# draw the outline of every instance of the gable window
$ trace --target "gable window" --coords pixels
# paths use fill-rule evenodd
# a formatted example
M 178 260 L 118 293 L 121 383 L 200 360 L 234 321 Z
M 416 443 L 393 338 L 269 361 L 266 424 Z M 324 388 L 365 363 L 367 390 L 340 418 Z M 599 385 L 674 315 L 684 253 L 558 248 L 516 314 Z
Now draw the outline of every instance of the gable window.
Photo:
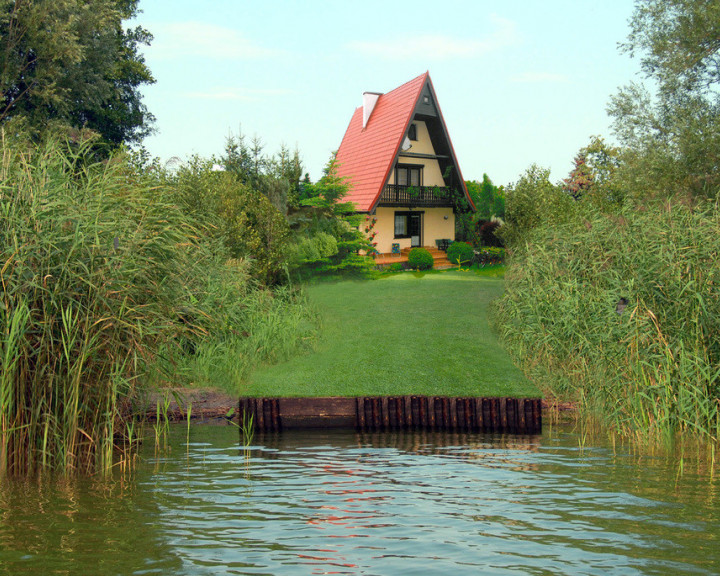
M 423 165 L 406 165 L 398 164 L 396 170 L 396 184 L 402 186 L 422 186 L 423 178 Z
M 408 136 L 409 140 L 413 141 L 417 141 L 417 125 L 414 123 L 410 125 L 408 132 Z

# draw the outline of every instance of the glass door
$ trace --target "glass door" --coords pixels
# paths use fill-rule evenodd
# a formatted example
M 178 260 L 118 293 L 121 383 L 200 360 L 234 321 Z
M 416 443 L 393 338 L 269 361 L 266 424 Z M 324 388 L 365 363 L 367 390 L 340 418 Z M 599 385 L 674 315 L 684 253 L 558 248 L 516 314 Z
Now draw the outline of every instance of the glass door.
M 408 219 L 408 232 L 411 239 L 411 247 L 417 247 L 422 246 L 421 223 L 421 214 L 411 214 Z

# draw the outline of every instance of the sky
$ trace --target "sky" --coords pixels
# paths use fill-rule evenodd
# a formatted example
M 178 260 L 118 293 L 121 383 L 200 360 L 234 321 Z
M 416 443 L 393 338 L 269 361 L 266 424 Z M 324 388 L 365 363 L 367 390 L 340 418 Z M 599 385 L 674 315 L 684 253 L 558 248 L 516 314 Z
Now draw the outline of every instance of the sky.
M 568 176 L 576 152 L 595 134 L 614 142 L 606 107 L 620 86 L 639 80 L 639 63 L 620 51 L 618 45 L 627 39 L 632 0 L 518 0 L 366 1 L 214 0 L 140 0 L 138 17 L 127 25 L 141 25 L 154 35 L 153 43 L 142 51 L 157 83 L 142 88 L 144 102 L 156 118 L 156 133 L 143 142 L 149 153 L 165 162 L 186 159 L 195 154 L 208 158 L 222 153 L 228 135 L 259 136 L 267 154 L 277 153 L 282 145 L 299 151 L 305 170 L 315 182 L 333 151 L 338 148 L 353 112 L 361 104 L 363 91 L 388 92 L 428 70 L 465 180 L 480 180 L 486 172 L 496 185 L 513 183 L 533 163 L 550 169 L 553 182 Z

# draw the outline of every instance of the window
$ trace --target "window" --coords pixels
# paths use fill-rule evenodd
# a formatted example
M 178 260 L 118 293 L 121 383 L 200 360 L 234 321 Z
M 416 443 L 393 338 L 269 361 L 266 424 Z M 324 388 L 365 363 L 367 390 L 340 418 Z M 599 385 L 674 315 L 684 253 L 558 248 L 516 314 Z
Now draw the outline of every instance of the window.
M 399 213 L 395 213 L 395 238 L 408 237 L 407 230 L 407 214 Z
M 396 169 L 396 184 L 400 186 L 422 186 L 422 174 L 423 166 L 415 165 L 398 165 Z
M 423 212 L 395 212 L 394 225 L 394 235 L 395 239 L 402 238 L 411 238 L 413 241 L 412 246 L 420 245 L 421 237 L 421 224 Z
M 413 141 L 417 141 L 417 125 L 414 123 L 410 125 L 408 132 L 408 136 L 409 140 Z

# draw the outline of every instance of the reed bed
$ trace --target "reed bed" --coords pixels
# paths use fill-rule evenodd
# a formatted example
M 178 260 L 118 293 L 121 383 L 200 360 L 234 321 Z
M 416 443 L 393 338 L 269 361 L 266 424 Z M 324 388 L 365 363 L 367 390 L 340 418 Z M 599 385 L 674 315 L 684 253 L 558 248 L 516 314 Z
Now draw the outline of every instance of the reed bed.
M 580 400 L 583 409 L 627 437 L 642 441 L 661 440 L 672 441 L 678 432 L 715 442 L 720 438 L 720 209 L 714 203 L 692 208 L 677 202 L 662 205 L 634 207 L 614 216 L 591 211 L 585 219 L 534 230 L 524 244 L 516 247 L 506 277 L 505 295 L 495 304 L 494 321 L 506 345 L 523 367 L 553 395 Z
M 41 149 L 13 147 L 3 143 L 0 170 L 0 251 L 0 363 L 0 472 L 26 474 L 42 469 L 107 470 L 112 466 L 116 436 L 125 433 L 119 416 L 156 344 L 174 330 L 174 303 L 183 290 L 183 279 L 177 272 L 192 264 L 194 230 L 183 220 L 167 194 L 149 187 L 121 161 L 90 162 L 85 151 L 52 144 Z
M 231 259 L 225 241 L 217 236 L 218 216 L 211 210 L 193 210 L 182 200 L 180 187 L 132 166 L 121 156 L 97 163 L 88 147 L 49 144 L 39 147 L 12 145 L 0 140 L 0 474 L 30 475 L 45 470 L 105 474 L 116 464 L 129 462 L 141 428 L 132 421 L 132 412 L 149 385 L 184 385 L 200 381 L 236 389 L 249 370 L 261 362 L 281 359 L 312 340 L 316 321 L 301 293 L 290 288 L 267 289 L 251 279 L 248 261 Z

